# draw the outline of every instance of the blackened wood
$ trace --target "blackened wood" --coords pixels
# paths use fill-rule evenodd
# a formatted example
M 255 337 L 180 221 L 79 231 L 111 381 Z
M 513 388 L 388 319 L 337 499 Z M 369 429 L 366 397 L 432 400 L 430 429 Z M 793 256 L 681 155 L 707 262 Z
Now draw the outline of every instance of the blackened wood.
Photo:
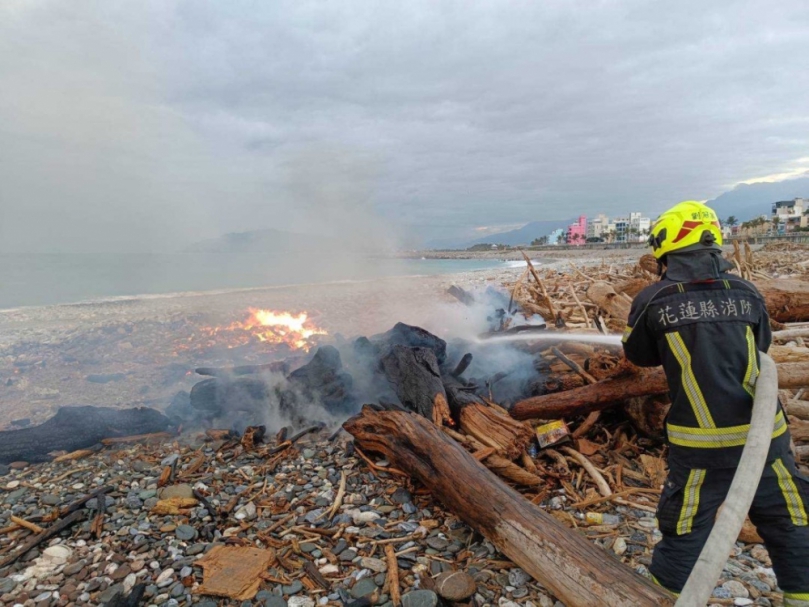
M 356 440 L 363 450 L 382 454 L 397 468 L 410 474 L 424 485 L 447 508 L 484 536 L 506 555 L 570 607 L 590 607 L 596 605 L 608 605 L 612 607 L 637 607 L 670 606 L 674 604 L 672 596 L 625 566 L 616 558 L 590 542 L 577 532 L 569 529 L 505 484 L 456 442 L 420 416 L 397 411 L 378 411 L 365 407 L 359 415 L 347 421 L 343 426 Z
M 64 451 L 71 452 L 92 447 L 103 439 L 124 436 L 155 433 L 165 431 L 173 425 L 166 416 L 154 409 L 144 408 L 116 409 L 90 406 L 60 408 L 54 417 L 39 425 L 18 430 L 0 432 L 0 464 L 16 461 L 41 462 L 50 460 L 49 452 Z
M 470 353 L 466 353 L 459 362 L 456 366 L 451 375 L 457 378 L 461 376 L 467 369 L 471 363 L 473 359 L 473 355 Z
M 381 361 L 381 366 L 398 398 L 404 407 L 440 425 L 450 419 L 450 413 L 437 359 L 433 351 L 427 348 L 394 345 Z
M 439 365 L 443 365 L 446 360 L 447 345 L 445 341 L 422 328 L 401 323 L 397 323 L 393 328 L 385 333 L 373 336 L 370 340 L 384 355 L 386 350 L 396 345 L 431 349 L 434 354 Z

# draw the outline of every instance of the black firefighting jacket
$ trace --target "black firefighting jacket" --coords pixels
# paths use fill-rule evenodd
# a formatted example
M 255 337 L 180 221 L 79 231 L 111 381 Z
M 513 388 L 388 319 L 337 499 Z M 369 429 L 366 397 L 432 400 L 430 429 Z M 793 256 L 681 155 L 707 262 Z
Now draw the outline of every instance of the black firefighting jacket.
M 752 284 L 731 274 L 716 272 L 711 280 L 683 281 L 681 272 L 678 281 L 664 275 L 661 281 L 645 289 L 634 299 L 623 341 L 626 357 L 638 366 L 663 366 L 669 385 L 672 404 L 666 426 L 671 458 L 676 458 L 680 464 L 694 468 L 721 468 L 737 466 L 749 428 L 755 383 L 759 372 L 759 350 L 766 352 L 772 340 L 764 299 Z M 769 461 L 786 454 L 789 446 L 789 429 L 781 406 L 775 418 Z

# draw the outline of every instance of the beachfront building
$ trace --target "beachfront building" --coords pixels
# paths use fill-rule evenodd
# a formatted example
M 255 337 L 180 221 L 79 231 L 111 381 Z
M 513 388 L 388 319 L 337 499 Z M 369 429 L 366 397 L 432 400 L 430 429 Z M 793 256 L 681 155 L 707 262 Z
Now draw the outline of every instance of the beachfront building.
M 563 244 L 565 239 L 565 230 L 562 228 L 558 228 L 550 233 L 548 236 L 548 244 L 554 245 Z
M 614 228 L 613 235 L 614 233 L 614 242 L 627 242 L 630 228 L 630 220 L 624 217 L 622 218 L 616 218 L 613 220 Z
M 567 244 L 579 245 L 584 244 L 586 240 L 587 222 L 586 216 L 581 215 L 576 222 L 572 224 L 567 228 L 566 239 Z
M 596 238 L 602 238 L 606 239 L 606 234 L 608 233 L 610 221 L 608 217 L 603 214 L 598 214 L 595 218 L 588 220 L 587 224 L 586 235 L 587 239 Z
M 630 241 L 644 242 L 648 236 L 651 226 L 651 219 L 643 216 L 638 212 L 630 213 Z
M 787 233 L 793 231 L 798 228 L 805 228 L 809 227 L 809 215 L 805 214 L 809 211 L 809 201 L 802 198 L 797 198 L 787 201 L 780 201 L 773 203 L 772 207 L 771 220 L 774 226 L 775 231 L 779 233 Z

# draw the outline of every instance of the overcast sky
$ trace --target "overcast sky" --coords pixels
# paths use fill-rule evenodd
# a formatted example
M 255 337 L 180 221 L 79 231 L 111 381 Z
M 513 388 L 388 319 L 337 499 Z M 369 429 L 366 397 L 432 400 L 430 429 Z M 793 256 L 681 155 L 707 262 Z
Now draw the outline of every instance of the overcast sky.
M 653 213 L 684 198 L 708 199 L 741 182 L 794 175 L 809 169 L 809 3 L 802 0 L 650 2 L 646 0 L 589 2 L 551 0 L 519 2 L 338 0 L 273 2 L 1 0 L 0 5 L 0 251 L 167 249 L 228 232 L 273 227 L 292 230 L 371 229 L 381 223 L 427 239 L 471 233 L 474 229 L 603 212 L 616 214 L 635 209 Z

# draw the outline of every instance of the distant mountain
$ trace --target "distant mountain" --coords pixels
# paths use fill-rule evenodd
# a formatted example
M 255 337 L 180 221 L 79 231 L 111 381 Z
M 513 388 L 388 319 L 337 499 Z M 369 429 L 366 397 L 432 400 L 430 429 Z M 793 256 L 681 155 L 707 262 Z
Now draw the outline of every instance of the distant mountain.
M 564 220 L 555 220 L 537 221 L 529 223 L 520 228 L 504 232 L 490 234 L 486 236 L 472 240 L 436 241 L 427 244 L 428 248 L 465 249 L 475 245 L 488 243 L 514 246 L 523 245 L 529 245 L 534 239 L 548 235 L 555 230 L 566 227 L 575 222 L 574 218 Z
M 751 184 L 742 184 L 712 200 L 707 202 L 719 215 L 720 220 L 725 220 L 728 216 L 733 215 L 740 221 L 746 221 L 763 214 L 769 215 L 771 211 L 771 204 L 777 201 L 791 200 L 797 197 L 809 198 L 809 176 L 777 182 L 769 183 L 762 182 Z

